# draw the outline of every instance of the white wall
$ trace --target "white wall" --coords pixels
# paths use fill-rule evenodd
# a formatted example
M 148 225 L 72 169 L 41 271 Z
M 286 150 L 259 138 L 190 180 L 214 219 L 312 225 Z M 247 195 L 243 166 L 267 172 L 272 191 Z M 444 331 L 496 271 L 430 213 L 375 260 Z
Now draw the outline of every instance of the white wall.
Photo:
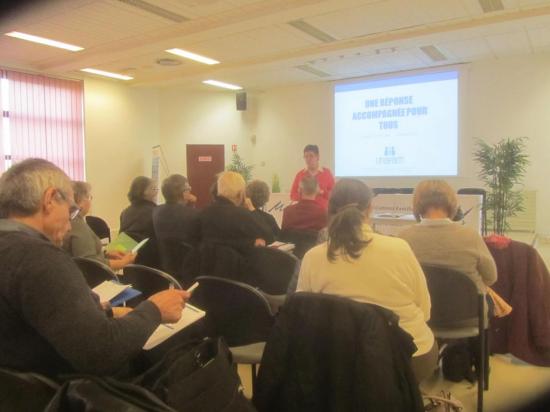
M 92 184 L 93 190 L 92 214 L 104 218 L 113 229 L 118 229 L 120 212 L 129 204 L 126 196 L 131 180 L 138 175 L 151 175 L 151 147 L 158 143 L 159 120 L 158 115 L 158 91 L 154 89 L 131 88 L 117 82 L 92 79 L 86 79 L 84 86 L 85 94 L 86 179 Z
M 289 190 L 294 175 L 303 165 L 301 149 L 308 143 L 319 144 L 321 151 L 322 164 L 332 167 L 332 86 L 329 82 L 273 89 L 253 95 L 247 112 L 241 114 L 235 110 L 234 94 L 225 92 L 187 92 L 178 89 L 160 90 L 160 117 L 161 143 L 174 172 L 185 172 L 185 143 L 226 143 L 226 157 L 230 154 L 230 144 L 238 143 L 240 152 L 248 162 L 256 165 L 254 176 L 270 182 L 274 172 L 280 176 L 282 191 Z M 475 138 L 482 138 L 492 143 L 504 137 L 529 136 L 528 146 L 531 162 L 525 181 L 526 190 L 537 190 L 537 232 L 550 233 L 550 214 L 545 206 L 550 202 L 550 185 L 545 183 L 547 166 L 550 162 L 550 105 L 547 100 L 550 95 L 550 55 L 537 55 L 472 63 L 466 67 L 463 79 L 461 113 L 460 176 L 448 180 L 455 187 L 479 186 L 477 175 L 478 169 L 472 158 Z M 373 187 L 380 186 L 411 187 L 418 182 L 420 178 L 373 178 L 366 181 Z M 249 138 L 254 135 L 256 139 L 255 145 Z

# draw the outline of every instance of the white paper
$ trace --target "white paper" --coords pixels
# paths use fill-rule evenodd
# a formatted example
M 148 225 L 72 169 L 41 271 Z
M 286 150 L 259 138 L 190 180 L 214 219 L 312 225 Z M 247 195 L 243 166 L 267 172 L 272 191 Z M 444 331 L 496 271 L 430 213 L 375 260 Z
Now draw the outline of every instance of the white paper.
M 101 302 L 107 302 L 117 296 L 132 285 L 125 285 L 113 282 L 114 281 L 104 281 L 99 285 L 92 289 L 99 297 Z
M 132 254 L 136 254 L 145 244 L 149 239 L 150 238 L 145 238 L 134 247 L 131 252 Z
M 144 350 L 149 350 L 155 347 L 186 327 L 197 321 L 205 316 L 205 312 L 187 303 L 185 307 L 182 311 L 182 315 L 179 321 L 173 324 L 160 324 L 149 338 L 143 347 Z
M 273 248 L 275 248 L 284 251 L 290 251 L 294 250 L 295 246 L 293 243 L 286 243 L 278 241 L 276 241 L 268 245 L 268 247 Z

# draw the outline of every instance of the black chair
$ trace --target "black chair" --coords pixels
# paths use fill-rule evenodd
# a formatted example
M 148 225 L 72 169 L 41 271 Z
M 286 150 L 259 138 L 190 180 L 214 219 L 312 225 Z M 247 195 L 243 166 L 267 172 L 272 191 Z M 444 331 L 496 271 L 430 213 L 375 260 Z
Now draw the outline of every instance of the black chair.
M 26 372 L 26 373 L 14 371 L 8 369 L 0 368 L 0 411 L 42 411 L 54 396 L 59 386 L 57 383 L 44 376 L 34 373 Z
M 411 194 L 414 192 L 414 188 L 373 188 L 372 190 L 375 196 L 379 194 Z
M 300 230 L 286 229 L 282 230 L 279 236 L 279 240 L 283 242 L 293 243 L 295 245 L 295 249 L 291 252 L 299 259 L 302 259 L 306 252 L 317 244 L 317 241 L 319 232 L 312 230 Z
M 194 291 L 191 300 L 192 304 L 206 311 L 206 324 L 210 329 L 210 334 L 216 336 L 223 336 L 231 350 L 236 363 L 243 364 L 250 364 L 252 369 L 252 383 L 254 391 L 256 376 L 256 365 L 260 363 L 266 341 L 274 322 L 274 317 L 267 299 L 256 289 L 249 285 L 232 280 L 208 276 L 201 276 L 196 279 L 199 283 L 199 287 Z
M 110 229 L 106 221 L 98 217 L 94 216 L 87 215 L 85 218 L 87 223 L 94 233 L 101 239 L 108 239 L 111 243 L 111 234 Z
M 137 264 L 129 264 L 123 268 L 123 275 L 121 279 L 123 283 L 132 285 L 132 288 L 140 291 L 141 295 L 133 299 L 129 304 L 132 306 L 146 299 L 156 293 L 171 288 L 182 289 L 181 284 L 173 277 L 169 274 L 157 269 Z
M 457 194 L 474 195 L 482 195 L 482 213 L 481 232 L 484 237 L 487 233 L 486 201 L 486 190 L 481 188 L 462 188 L 457 191 Z
M 428 323 L 436 338 L 447 340 L 476 337 L 478 338 L 477 362 L 476 368 L 478 385 L 477 411 L 483 411 L 483 391 L 488 389 L 489 382 L 488 369 L 489 363 L 488 338 L 488 329 L 485 323 L 485 296 L 478 289 L 474 281 L 464 274 L 447 268 L 428 265 L 422 265 L 426 278 L 431 300 L 431 317 Z
M 298 269 L 299 263 L 298 259 L 290 253 L 273 248 L 265 247 L 257 247 L 250 251 L 248 256 L 250 264 L 254 274 L 254 280 L 252 285 L 257 287 L 267 294 L 274 295 L 285 295 L 290 281 Z
M 162 269 L 173 276 L 177 276 L 181 271 L 186 257 L 189 256 L 193 249 L 192 245 L 177 239 L 172 239 L 169 238 L 165 239 L 160 239 L 157 241 L 160 254 Z
M 105 281 L 118 281 L 117 276 L 109 266 L 103 263 L 93 259 L 80 257 L 74 257 L 73 259 L 83 274 L 89 287 L 93 288 Z

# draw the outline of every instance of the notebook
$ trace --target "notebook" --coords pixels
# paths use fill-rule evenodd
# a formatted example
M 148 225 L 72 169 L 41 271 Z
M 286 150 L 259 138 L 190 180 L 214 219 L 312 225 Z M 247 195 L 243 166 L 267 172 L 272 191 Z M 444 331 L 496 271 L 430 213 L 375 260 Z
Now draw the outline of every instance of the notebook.
M 143 347 L 144 350 L 150 350 L 166 340 L 186 327 L 190 325 L 204 317 L 206 313 L 203 311 L 187 303 L 185 307 L 182 311 L 182 315 L 180 319 L 177 323 L 169 324 L 160 324 L 149 338 Z

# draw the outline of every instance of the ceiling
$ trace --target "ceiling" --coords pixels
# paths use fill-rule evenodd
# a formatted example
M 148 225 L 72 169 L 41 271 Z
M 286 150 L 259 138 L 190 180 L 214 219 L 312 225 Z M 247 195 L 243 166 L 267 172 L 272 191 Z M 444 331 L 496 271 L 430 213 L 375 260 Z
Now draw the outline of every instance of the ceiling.
M 195 85 L 209 78 L 237 84 L 249 90 L 316 81 L 323 81 L 511 56 L 550 52 L 550 0 L 59 0 L 34 3 L 26 9 L 0 19 L 0 33 L 19 31 L 81 46 L 84 50 L 74 53 L 0 35 L 0 62 L 2 66 L 71 77 L 83 77 L 80 69 L 89 67 L 133 76 L 132 85 Z M 163 50 L 181 48 L 221 61 L 218 65 L 208 66 L 171 55 Z M 156 61 L 167 58 L 181 62 L 178 66 L 161 66 Z

